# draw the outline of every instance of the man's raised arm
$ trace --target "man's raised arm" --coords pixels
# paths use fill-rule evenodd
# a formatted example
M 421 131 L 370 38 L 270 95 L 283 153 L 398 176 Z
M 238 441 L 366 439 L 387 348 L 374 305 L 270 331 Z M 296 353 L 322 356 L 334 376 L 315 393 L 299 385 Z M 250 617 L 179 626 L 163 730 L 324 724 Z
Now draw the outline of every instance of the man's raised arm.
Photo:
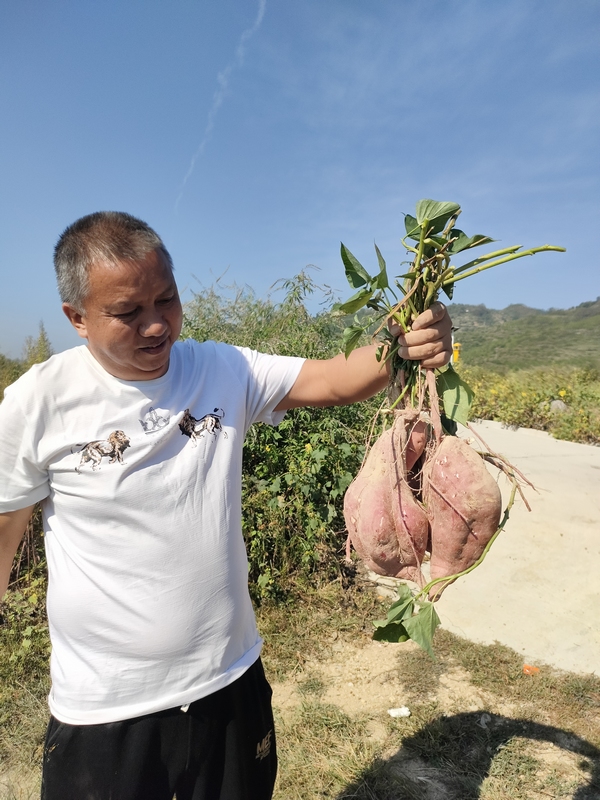
M 351 404 L 370 397 L 386 387 L 389 375 L 389 367 L 376 361 L 377 344 L 353 350 L 347 360 L 342 353 L 329 360 L 306 360 L 293 387 L 285 398 L 278 404 L 277 411 L 307 406 L 330 406 Z M 452 323 L 443 304 L 435 303 L 413 322 L 412 332 L 400 336 L 400 354 L 403 358 L 420 361 L 424 368 L 435 368 L 443 366 L 449 361 L 452 352 L 451 333 Z M 389 330 L 395 335 L 399 333 L 398 327 L 391 325 Z
M 4 596 L 10 579 L 10 575 L 14 558 L 32 514 L 34 506 L 29 507 L 6 513 L 0 513 L 0 599 Z

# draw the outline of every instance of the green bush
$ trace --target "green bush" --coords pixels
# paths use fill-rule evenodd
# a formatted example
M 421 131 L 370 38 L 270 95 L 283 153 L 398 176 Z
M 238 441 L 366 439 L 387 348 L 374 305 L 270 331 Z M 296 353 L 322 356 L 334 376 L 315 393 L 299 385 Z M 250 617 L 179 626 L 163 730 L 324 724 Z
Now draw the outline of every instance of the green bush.
M 289 413 L 277 430 L 263 425 L 255 426 L 246 442 L 244 458 L 243 499 L 243 527 L 249 555 L 251 581 L 255 582 L 257 595 L 277 594 L 289 578 L 304 578 L 316 572 L 322 577 L 330 578 L 339 571 L 337 557 L 345 543 L 342 504 L 344 492 L 359 469 L 364 452 L 364 441 L 372 413 L 365 404 L 351 408 L 339 409 L 299 409 Z
M 0 402 L 3 396 L 4 389 L 15 381 L 24 373 L 25 369 L 23 362 L 15 359 L 11 359 L 5 356 L 0 353 Z
M 470 418 L 496 420 L 511 426 L 531 428 L 547 431 L 556 438 L 590 444 L 600 444 L 600 379 L 597 372 L 578 368 L 558 367 L 515 371 L 503 375 L 477 367 L 460 366 L 458 371 L 476 393 Z M 566 406 L 565 410 L 553 410 L 551 405 L 554 400 L 561 400 Z

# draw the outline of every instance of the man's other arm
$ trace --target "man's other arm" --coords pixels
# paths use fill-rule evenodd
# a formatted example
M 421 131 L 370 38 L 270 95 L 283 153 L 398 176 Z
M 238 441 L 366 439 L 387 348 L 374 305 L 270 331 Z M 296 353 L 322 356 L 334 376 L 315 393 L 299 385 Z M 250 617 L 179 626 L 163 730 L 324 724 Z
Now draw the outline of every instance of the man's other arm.
M 350 404 L 371 397 L 386 387 L 389 377 L 389 364 L 383 365 L 376 360 L 377 344 L 355 349 L 347 360 L 342 353 L 329 360 L 306 360 L 293 387 L 285 398 L 278 404 L 277 410 L 288 410 L 294 408 L 308 406 L 318 407 Z M 443 366 L 449 361 L 452 352 L 451 333 L 452 323 L 443 304 L 435 303 L 414 321 L 411 332 L 400 336 L 400 354 L 404 359 L 419 360 L 424 368 L 435 368 Z M 399 332 L 398 327 L 392 325 L 389 330 L 396 336 Z
M 4 596 L 10 579 L 10 575 L 14 558 L 32 514 L 34 506 L 29 507 L 6 513 L 0 513 L 0 599 Z

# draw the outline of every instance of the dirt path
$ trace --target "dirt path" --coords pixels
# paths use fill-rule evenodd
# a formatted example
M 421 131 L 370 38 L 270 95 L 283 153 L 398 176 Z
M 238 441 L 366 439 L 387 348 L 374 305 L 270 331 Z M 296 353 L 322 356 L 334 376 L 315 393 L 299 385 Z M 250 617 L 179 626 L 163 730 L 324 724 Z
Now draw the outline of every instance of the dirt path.
M 412 642 L 399 645 L 371 641 L 362 646 L 340 641 L 334 643 L 331 657 L 309 659 L 291 679 L 274 684 L 274 704 L 280 727 L 285 733 L 309 695 L 316 693 L 320 703 L 337 707 L 347 716 L 365 723 L 367 746 L 375 752 L 380 763 L 384 762 L 387 779 L 398 783 L 395 791 L 367 789 L 358 784 L 335 797 L 367 797 L 373 800 L 407 797 L 423 800 L 465 800 L 466 784 L 457 779 L 450 765 L 433 766 L 435 759 L 419 757 L 413 747 L 397 746 L 404 739 L 410 742 L 416 738 L 412 717 L 391 718 L 387 711 L 411 706 L 411 695 L 402 683 L 398 658 L 400 646 L 404 653 L 417 650 Z M 599 798 L 600 794 L 585 790 L 589 775 L 578 751 L 581 740 L 542 724 L 524 723 L 524 704 L 505 700 L 472 684 L 468 671 L 456 666 L 441 674 L 435 688 L 419 697 L 419 706 L 434 708 L 437 717 L 458 721 L 457 736 L 471 736 L 473 764 L 488 764 L 489 776 L 475 790 L 470 786 L 468 796 L 496 800 L 507 796 L 516 781 L 520 798 Z M 535 764 L 535 775 L 507 776 L 505 762 L 511 762 L 510 749 L 515 750 L 515 770 L 523 769 L 522 763 Z M 314 787 L 314 794 L 300 792 L 293 797 L 308 798 L 334 797 Z M 495 767 L 496 757 L 503 749 L 502 764 Z M 426 736 L 440 736 L 434 725 Z M 480 752 L 484 739 L 486 752 Z
M 509 522 L 482 565 L 465 579 L 459 581 L 442 596 L 437 609 L 444 627 L 471 641 L 491 644 L 498 641 L 521 653 L 531 663 L 542 662 L 561 669 L 582 674 L 600 674 L 600 470 L 600 448 L 554 439 L 541 431 L 503 428 L 500 423 L 483 422 L 472 426 L 493 450 L 505 456 L 531 480 L 538 492 L 526 490 L 531 512 L 519 501 L 514 505 Z

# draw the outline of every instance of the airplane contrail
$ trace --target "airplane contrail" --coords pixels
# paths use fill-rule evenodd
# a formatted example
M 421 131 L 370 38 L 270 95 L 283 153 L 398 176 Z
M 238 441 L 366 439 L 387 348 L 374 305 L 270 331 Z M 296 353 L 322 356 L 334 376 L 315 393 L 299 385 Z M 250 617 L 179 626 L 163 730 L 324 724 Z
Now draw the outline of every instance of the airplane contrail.
M 192 158 L 188 169 L 181 186 L 180 192 L 175 204 L 176 212 L 182 198 L 186 184 L 193 172 L 198 159 L 203 153 L 213 128 L 215 119 L 220 108 L 224 101 L 229 84 L 231 75 L 235 68 L 242 66 L 245 53 L 245 47 L 247 42 L 258 30 L 262 22 L 266 9 L 266 0 L 259 0 L 259 6 L 257 16 L 252 26 L 242 33 L 235 52 L 235 59 L 217 74 L 217 88 L 214 94 L 212 104 L 208 113 L 207 122 L 202 140 Z

